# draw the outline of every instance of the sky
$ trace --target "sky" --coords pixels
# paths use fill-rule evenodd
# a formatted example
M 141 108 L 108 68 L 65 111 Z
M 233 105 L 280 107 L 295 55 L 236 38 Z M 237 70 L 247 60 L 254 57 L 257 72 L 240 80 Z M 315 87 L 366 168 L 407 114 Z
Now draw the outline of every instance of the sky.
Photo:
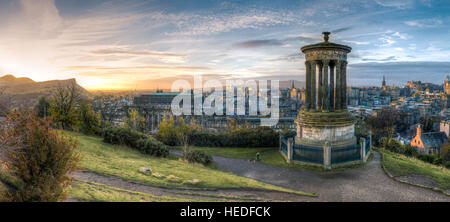
M 88 89 L 135 89 L 168 88 L 175 79 L 192 79 L 194 75 L 202 75 L 204 79 L 258 79 L 305 80 L 304 57 L 300 50 L 302 46 L 322 41 L 321 32 L 331 31 L 330 41 L 351 46 L 353 50 L 348 56 L 348 85 L 357 86 L 380 85 L 384 74 L 389 85 L 401 85 L 412 79 L 441 84 L 450 71 L 450 0 L 316 0 L 312 1 L 270 0 L 249 1 L 187 0 L 129 0 L 125 1 L 113 0 L 0 0 L 0 75 L 12 74 L 18 77 L 28 77 L 37 81 L 76 78 L 79 84 Z

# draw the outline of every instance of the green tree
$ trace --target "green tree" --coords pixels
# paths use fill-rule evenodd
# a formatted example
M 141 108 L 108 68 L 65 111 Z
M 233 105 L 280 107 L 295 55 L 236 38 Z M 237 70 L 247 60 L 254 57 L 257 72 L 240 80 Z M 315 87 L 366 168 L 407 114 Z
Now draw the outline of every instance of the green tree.
M 398 123 L 398 119 L 404 118 L 401 113 L 391 108 L 384 108 L 375 116 L 370 116 L 366 118 L 366 126 L 373 134 L 374 141 L 381 144 L 385 148 L 392 137 L 393 137 L 396 131 L 396 127 Z M 381 142 L 381 137 L 387 137 L 387 141 Z
M 132 111 L 128 112 L 128 116 L 125 120 L 125 125 L 126 127 L 136 131 L 142 132 L 145 131 L 145 118 L 141 116 L 140 116 L 139 112 L 135 109 L 131 109 L 131 110 Z
M 64 200 L 67 196 L 67 189 L 71 183 L 70 173 L 76 170 L 76 166 L 79 159 L 78 155 L 75 151 L 77 148 L 77 143 L 74 139 L 56 131 L 51 128 L 49 120 L 37 118 L 35 114 L 31 112 L 20 113 L 14 112 L 8 116 L 8 130 L 0 131 L 0 147 L 4 148 L 8 150 L 8 155 L 7 168 L 18 181 L 17 187 L 7 192 L 4 198 L 8 201 L 15 201 L 22 202 L 37 201 L 41 202 L 48 201 L 54 202 Z
M 38 117 L 42 118 L 50 116 L 50 111 L 49 113 L 50 105 L 50 104 L 45 97 L 40 97 L 39 101 L 38 102 L 34 108 L 35 111 Z
M 158 140 L 159 140 L 165 144 L 171 146 L 176 146 L 178 142 L 175 127 L 175 122 L 172 116 L 168 119 L 164 118 L 160 123 L 158 128 L 159 128 L 156 136 Z
M 100 119 L 100 115 L 93 110 L 91 103 L 85 101 L 83 102 L 82 102 L 78 110 L 78 116 L 79 124 L 81 132 L 87 135 L 92 135 L 99 134 L 100 132 L 101 124 Z
M 183 146 L 183 151 L 185 159 L 188 151 L 189 143 L 190 132 L 191 130 L 189 126 L 185 123 L 183 118 L 181 116 L 176 127 L 176 129 L 175 129 L 179 144 Z
M 427 117 L 421 117 L 420 119 L 420 123 L 422 126 L 423 133 L 424 132 L 431 132 L 433 131 L 433 127 L 434 123 L 438 121 L 439 120 L 434 120 L 436 119 L 430 116 Z

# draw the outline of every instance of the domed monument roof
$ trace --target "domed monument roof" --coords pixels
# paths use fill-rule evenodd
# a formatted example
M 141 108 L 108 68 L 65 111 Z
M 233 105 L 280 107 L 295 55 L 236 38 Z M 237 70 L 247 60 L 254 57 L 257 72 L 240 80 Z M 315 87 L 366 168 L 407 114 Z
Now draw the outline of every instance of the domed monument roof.
M 328 32 L 323 32 L 324 41 L 320 43 L 309 45 L 307 45 L 301 48 L 301 51 L 304 53 L 311 50 L 318 50 L 316 49 L 323 50 L 336 50 L 343 51 L 347 53 L 349 53 L 352 49 L 351 47 L 344 45 L 329 42 L 329 35 L 332 33 Z

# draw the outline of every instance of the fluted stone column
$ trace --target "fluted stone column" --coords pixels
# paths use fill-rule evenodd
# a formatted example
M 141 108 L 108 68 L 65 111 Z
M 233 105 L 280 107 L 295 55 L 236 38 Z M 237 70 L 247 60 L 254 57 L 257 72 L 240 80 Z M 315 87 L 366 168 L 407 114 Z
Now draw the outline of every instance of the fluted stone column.
M 306 93 L 305 99 L 305 103 L 307 111 L 308 110 L 310 110 L 311 106 L 311 88 L 309 83 L 311 82 L 311 69 L 310 62 L 308 61 L 305 62 L 306 74 L 306 90 L 305 95 Z
M 324 60 L 323 63 L 323 82 L 322 91 L 323 97 L 322 102 L 323 106 L 323 111 L 329 111 L 330 104 L 329 103 L 329 93 L 328 74 L 328 68 L 329 62 L 328 60 Z
M 342 69 L 341 78 L 342 84 L 341 82 L 342 91 L 342 95 L 341 93 L 342 99 L 341 103 L 342 101 L 341 109 L 347 109 L 347 100 L 346 93 L 347 95 L 346 89 L 347 91 L 346 76 L 346 69 L 347 63 L 348 62 L 344 61 L 342 63 Z
M 316 109 L 316 61 L 311 61 L 311 110 L 315 111 Z
M 329 93 L 330 107 L 330 111 L 334 111 L 334 107 L 335 107 L 334 103 L 335 99 L 334 97 L 335 95 L 335 88 L 334 83 L 335 85 L 334 76 L 334 69 L 335 65 L 330 63 L 330 86 Z
M 341 108 L 341 92 L 342 94 L 341 85 L 341 61 L 337 60 L 336 63 L 336 86 L 335 104 L 335 108 L 336 110 L 340 110 Z
M 323 63 L 319 62 L 318 65 L 318 88 L 317 86 L 318 92 L 318 97 L 317 106 L 317 110 L 320 111 L 323 109 L 323 84 Z

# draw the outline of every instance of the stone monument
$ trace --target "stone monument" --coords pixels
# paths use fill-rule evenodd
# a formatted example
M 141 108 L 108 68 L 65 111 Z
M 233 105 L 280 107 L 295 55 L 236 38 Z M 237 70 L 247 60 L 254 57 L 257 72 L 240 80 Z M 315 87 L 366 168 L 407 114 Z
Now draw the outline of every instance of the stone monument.
M 356 147 L 357 141 L 354 132 L 355 119 L 347 110 L 346 82 L 347 54 L 351 52 L 351 47 L 330 42 L 329 39 L 330 32 L 323 32 L 323 42 L 316 44 L 304 46 L 300 49 L 305 55 L 306 59 L 305 63 L 306 71 L 306 95 L 305 104 L 300 111 L 296 121 L 297 125 L 297 133 L 295 139 L 295 146 L 323 149 L 324 154 L 323 164 L 331 164 L 330 159 L 331 153 L 335 153 L 336 149 L 351 147 Z M 302 153 L 297 153 L 301 158 Z M 346 154 L 341 155 L 344 159 Z M 347 155 L 354 155 L 350 153 Z

